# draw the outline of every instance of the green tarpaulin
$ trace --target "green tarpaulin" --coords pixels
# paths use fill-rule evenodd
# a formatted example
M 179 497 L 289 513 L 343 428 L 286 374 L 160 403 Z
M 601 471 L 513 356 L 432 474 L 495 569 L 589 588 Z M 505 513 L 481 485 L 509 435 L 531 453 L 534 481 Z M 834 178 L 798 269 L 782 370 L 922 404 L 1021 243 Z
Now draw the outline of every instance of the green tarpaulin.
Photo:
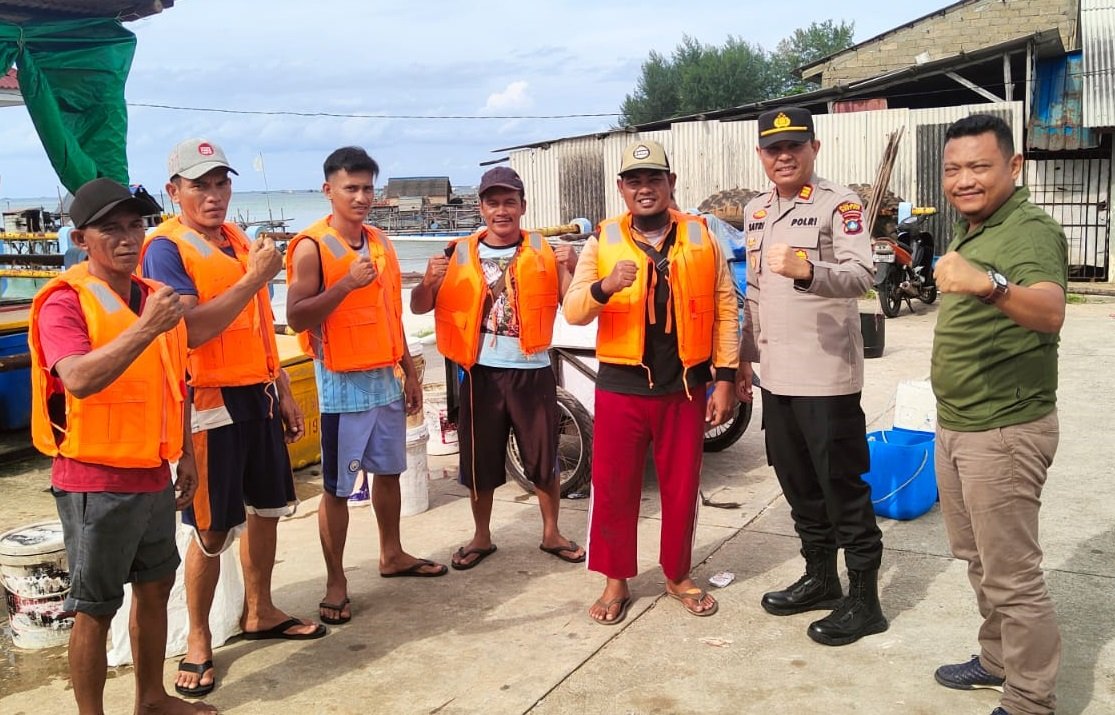
M 124 91 L 136 44 L 136 37 L 115 19 L 35 22 L 22 26 L 0 22 L 0 68 L 15 66 L 22 96 L 51 163 L 63 185 L 72 192 L 88 181 L 103 176 L 128 184 L 126 147 L 127 119 Z

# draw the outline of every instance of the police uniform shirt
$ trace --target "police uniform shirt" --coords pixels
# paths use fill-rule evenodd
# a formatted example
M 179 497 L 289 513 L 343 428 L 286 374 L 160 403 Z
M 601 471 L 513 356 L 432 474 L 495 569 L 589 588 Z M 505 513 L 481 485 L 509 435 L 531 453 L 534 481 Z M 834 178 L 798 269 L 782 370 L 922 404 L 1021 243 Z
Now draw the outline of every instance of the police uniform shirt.
M 753 199 L 746 207 L 748 289 L 741 359 L 759 363 L 763 388 L 775 394 L 793 396 L 831 396 L 860 392 L 863 384 L 863 345 L 857 301 L 871 287 L 873 275 L 870 234 L 865 226 L 859 197 L 849 189 L 815 176 L 794 198 L 779 198 L 776 188 Z M 766 265 L 765 253 L 775 244 L 786 244 L 813 265 L 813 281 L 796 281 L 772 272 Z

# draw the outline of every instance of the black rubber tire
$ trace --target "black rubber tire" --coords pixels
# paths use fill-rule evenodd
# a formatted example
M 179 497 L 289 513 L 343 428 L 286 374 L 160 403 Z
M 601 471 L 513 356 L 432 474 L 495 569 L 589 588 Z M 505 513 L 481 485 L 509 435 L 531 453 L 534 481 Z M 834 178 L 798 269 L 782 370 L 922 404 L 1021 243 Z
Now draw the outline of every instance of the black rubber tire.
M 730 420 L 721 425 L 707 429 L 704 437 L 703 452 L 718 452 L 728 448 L 738 440 L 746 430 L 749 424 L 753 409 L 752 403 L 738 403 L 735 411 Z
M 559 412 L 559 440 L 558 451 L 561 470 L 561 479 L 560 495 L 566 498 L 570 493 L 586 491 L 591 479 L 593 417 L 571 393 L 558 386 L 557 397 Z M 534 494 L 534 487 L 525 474 L 513 431 L 508 442 L 506 465 L 508 473 L 526 492 Z
M 878 296 L 881 310 L 887 318 L 894 318 L 898 317 L 902 304 L 901 290 L 898 285 L 898 273 L 895 272 L 887 278 L 883 285 L 878 287 Z
M 938 296 L 938 290 L 935 286 L 931 286 L 922 290 L 919 295 L 919 300 L 926 304 L 931 304 L 935 302 Z

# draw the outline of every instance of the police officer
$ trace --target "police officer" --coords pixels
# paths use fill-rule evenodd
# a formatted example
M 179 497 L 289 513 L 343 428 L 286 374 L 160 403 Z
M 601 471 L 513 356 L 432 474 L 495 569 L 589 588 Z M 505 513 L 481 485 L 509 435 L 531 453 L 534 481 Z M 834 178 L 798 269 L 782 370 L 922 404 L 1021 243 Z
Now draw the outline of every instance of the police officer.
M 761 606 L 774 615 L 789 615 L 811 610 L 836 609 L 808 627 L 809 637 L 825 645 L 843 645 L 889 628 L 878 601 L 877 578 L 883 547 L 867 485 L 860 476 L 869 469 L 865 419 L 859 400 L 863 381 L 863 346 L 856 300 L 872 285 L 870 241 L 858 197 L 849 189 L 815 176 L 814 165 L 820 146 L 809 110 L 786 106 L 760 115 L 757 153 L 774 188 L 752 200 L 746 207 L 748 286 L 736 393 L 742 401 L 752 400 L 752 365 L 759 361 L 762 375 L 762 404 L 767 453 L 791 509 L 806 565 L 804 576 L 785 589 L 764 594 Z M 836 567 L 837 548 L 844 548 L 849 577 L 849 593 L 844 597 Z

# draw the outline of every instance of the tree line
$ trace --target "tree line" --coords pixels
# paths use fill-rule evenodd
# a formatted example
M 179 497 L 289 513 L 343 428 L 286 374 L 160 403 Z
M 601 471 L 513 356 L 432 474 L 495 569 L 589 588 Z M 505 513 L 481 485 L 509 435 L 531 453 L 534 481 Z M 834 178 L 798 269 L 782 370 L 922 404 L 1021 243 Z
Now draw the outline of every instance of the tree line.
M 675 117 L 726 108 L 803 92 L 813 88 L 792 73 L 795 69 L 853 45 L 854 22 L 826 20 L 796 30 L 789 36 L 780 41 L 773 52 L 731 35 L 721 47 L 705 44 L 686 34 L 669 57 L 652 50 L 644 63 L 634 91 L 626 96 L 621 106 L 620 126 L 647 123 Z

